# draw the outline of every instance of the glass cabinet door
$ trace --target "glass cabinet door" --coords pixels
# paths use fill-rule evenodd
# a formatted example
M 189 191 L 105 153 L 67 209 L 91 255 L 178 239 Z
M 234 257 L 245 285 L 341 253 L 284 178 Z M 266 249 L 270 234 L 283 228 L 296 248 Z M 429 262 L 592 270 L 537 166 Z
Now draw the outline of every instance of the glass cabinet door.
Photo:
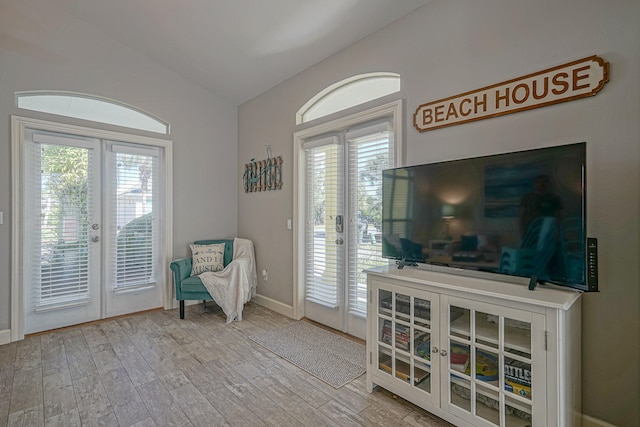
M 376 297 L 377 345 L 377 355 L 378 371 L 404 383 L 417 390 L 431 394 L 433 384 L 431 356 L 433 321 L 432 302 L 427 295 L 414 296 L 405 290 L 397 289 L 389 286 L 384 289 L 378 288 Z
M 442 306 L 446 313 L 442 331 L 444 348 L 447 359 L 446 365 L 442 367 L 444 384 L 448 383 L 448 390 L 443 390 L 447 400 L 446 404 L 459 416 L 477 424 L 480 418 L 487 426 L 532 426 L 532 401 L 532 323 L 535 317 L 532 313 L 450 297 L 442 298 L 446 303 Z

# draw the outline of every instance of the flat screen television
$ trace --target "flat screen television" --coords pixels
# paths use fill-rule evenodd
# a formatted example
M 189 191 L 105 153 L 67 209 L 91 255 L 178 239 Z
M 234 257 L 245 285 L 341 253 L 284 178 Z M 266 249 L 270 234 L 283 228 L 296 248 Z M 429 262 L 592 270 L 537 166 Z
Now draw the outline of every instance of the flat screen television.
M 529 278 L 530 284 L 551 283 L 587 291 L 597 291 L 597 280 L 587 280 L 586 197 L 586 143 L 578 143 L 545 148 L 383 170 L 382 233 L 382 256 L 397 260 L 400 266 L 418 263 L 486 273 Z

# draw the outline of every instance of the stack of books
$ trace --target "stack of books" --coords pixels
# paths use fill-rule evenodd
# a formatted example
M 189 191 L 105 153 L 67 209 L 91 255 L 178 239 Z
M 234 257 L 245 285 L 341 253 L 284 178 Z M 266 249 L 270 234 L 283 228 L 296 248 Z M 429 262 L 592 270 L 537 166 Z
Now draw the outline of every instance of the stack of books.
M 399 350 L 409 351 L 410 345 L 410 327 L 405 325 L 396 324 L 395 329 L 395 340 L 396 348 L 401 349 Z M 392 324 L 390 320 L 384 320 L 382 329 L 381 334 L 381 341 L 386 344 L 391 345 L 392 329 Z

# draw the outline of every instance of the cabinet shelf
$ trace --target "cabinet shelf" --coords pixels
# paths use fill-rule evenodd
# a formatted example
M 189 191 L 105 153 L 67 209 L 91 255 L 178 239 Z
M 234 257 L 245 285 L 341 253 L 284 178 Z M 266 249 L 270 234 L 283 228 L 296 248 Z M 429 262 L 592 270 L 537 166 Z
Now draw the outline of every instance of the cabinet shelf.
M 379 315 L 383 316 L 386 318 L 392 319 L 392 312 L 391 310 L 379 307 L 379 312 L 378 310 Z
M 478 401 L 476 404 L 476 416 L 482 419 L 491 421 L 494 425 L 499 425 L 499 413 L 491 407 Z M 505 416 L 505 425 L 511 427 L 531 427 L 531 420 L 511 414 L 506 413 Z M 470 404 L 469 400 L 453 393 L 451 400 L 453 405 L 463 408 Z
M 531 354 L 531 332 L 523 329 L 505 327 L 505 331 L 504 344 L 505 348 L 511 349 L 521 353 Z M 475 328 L 475 332 L 476 340 L 480 340 L 491 344 L 497 348 L 499 344 L 499 339 L 497 335 L 497 325 L 485 320 L 476 319 Z M 451 322 L 450 331 L 457 338 L 464 336 L 470 337 L 470 314 L 468 310 L 465 310 L 463 315 Z
M 450 378 L 451 383 L 462 385 L 470 383 L 471 379 L 470 376 L 455 370 L 451 370 L 450 375 L 451 373 L 451 380 Z M 499 390 L 499 381 L 497 380 L 486 381 L 481 379 L 476 378 L 475 382 L 491 388 L 498 393 Z
M 414 356 L 413 359 L 415 366 L 421 369 L 427 370 L 431 370 L 431 364 L 429 360 L 420 357 Z M 385 359 L 393 357 L 393 352 L 391 348 L 387 346 L 382 346 L 378 348 L 379 354 Z M 399 360 L 410 365 L 412 357 L 406 353 L 396 352 L 395 355 L 396 360 Z
M 429 320 L 419 319 L 421 318 L 416 318 L 414 321 L 414 325 L 415 327 L 419 327 L 426 330 L 431 330 L 431 323 Z
M 490 383 L 484 382 L 476 383 L 476 393 L 485 397 L 486 398 L 497 400 L 499 389 L 496 387 L 497 381 Z M 508 395 L 506 399 L 511 407 L 529 416 L 530 419 L 531 413 L 530 407 L 531 401 L 519 400 L 517 395 L 514 396 Z M 451 384 L 457 386 L 458 391 L 464 389 L 469 390 L 469 382 L 466 382 L 460 378 L 453 377 L 452 375 Z M 493 387 L 486 387 L 488 383 Z M 463 391 L 459 394 L 465 394 Z
M 395 362 L 395 377 L 399 378 L 407 382 L 410 382 L 411 374 L 411 366 L 409 362 L 396 357 Z M 414 385 L 418 385 L 430 377 L 430 371 L 414 365 Z M 389 354 L 388 357 L 380 358 L 379 363 L 379 368 L 387 373 L 392 374 L 393 370 L 393 359 Z

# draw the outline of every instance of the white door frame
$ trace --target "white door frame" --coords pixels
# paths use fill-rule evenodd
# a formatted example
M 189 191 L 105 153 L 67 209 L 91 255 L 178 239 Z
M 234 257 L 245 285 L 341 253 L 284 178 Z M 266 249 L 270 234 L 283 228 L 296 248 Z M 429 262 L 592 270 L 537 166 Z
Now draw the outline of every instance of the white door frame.
M 12 150 L 11 166 L 12 172 L 12 231 L 11 264 L 11 342 L 24 339 L 24 329 L 25 315 L 23 303 L 24 296 L 22 271 L 23 265 L 22 252 L 24 243 L 23 232 L 23 207 L 22 180 L 23 150 L 22 146 L 26 129 L 31 128 L 69 134 L 75 134 L 97 138 L 149 145 L 162 148 L 164 152 L 164 168 L 166 175 L 164 192 L 163 196 L 165 221 L 164 239 L 160 244 L 166 248 L 165 259 L 165 281 L 162 292 L 163 298 L 163 305 L 165 309 L 173 308 L 173 291 L 168 266 L 172 258 L 173 237 L 172 166 L 172 141 L 118 132 L 48 121 L 32 118 L 17 116 L 11 116 L 11 128 Z
M 393 125 L 395 158 L 398 166 L 402 165 L 403 142 L 402 111 L 403 103 L 401 99 L 357 113 L 308 128 L 294 133 L 293 140 L 294 147 L 293 202 L 293 319 L 300 319 L 305 316 L 304 303 L 305 291 L 304 268 L 304 244 L 305 222 L 305 205 L 306 175 L 304 165 L 304 151 L 302 147 L 303 140 L 329 132 L 338 131 L 365 122 L 385 117 L 391 116 Z

